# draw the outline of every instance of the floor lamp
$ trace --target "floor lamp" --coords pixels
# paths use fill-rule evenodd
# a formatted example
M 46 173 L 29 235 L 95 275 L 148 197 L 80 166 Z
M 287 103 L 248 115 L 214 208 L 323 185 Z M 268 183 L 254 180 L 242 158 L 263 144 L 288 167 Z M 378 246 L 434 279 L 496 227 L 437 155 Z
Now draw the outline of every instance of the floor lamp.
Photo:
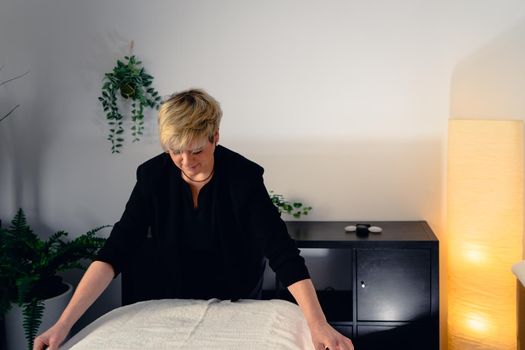
M 510 270 L 511 266 L 522 258 L 523 215 L 523 121 L 485 120 L 450 120 L 448 133 L 447 204 L 447 234 L 448 350 L 491 349 L 516 349 L 516 280 Z

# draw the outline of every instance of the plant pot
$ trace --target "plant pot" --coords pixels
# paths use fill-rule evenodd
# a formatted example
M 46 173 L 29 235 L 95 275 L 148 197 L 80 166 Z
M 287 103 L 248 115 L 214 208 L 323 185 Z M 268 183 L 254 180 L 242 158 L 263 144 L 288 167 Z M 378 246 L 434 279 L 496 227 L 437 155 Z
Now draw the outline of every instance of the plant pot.
M 6 350 L 18 350 L 27 348 L 27 341 L 25 337 L 23 326 L 23 318 L 22 309 L 17 305 L 13 305 L 10 311 L 5 316 Z M 45 307 L 41 325 L 39 327 L 38 334 L 39 334 L 51 327 L 59 318 L 61 314 L 71 299 L 73 292 L 72 284 L 65 283 L 69 288 L 63 293 L 57 296 L 44 300 Z

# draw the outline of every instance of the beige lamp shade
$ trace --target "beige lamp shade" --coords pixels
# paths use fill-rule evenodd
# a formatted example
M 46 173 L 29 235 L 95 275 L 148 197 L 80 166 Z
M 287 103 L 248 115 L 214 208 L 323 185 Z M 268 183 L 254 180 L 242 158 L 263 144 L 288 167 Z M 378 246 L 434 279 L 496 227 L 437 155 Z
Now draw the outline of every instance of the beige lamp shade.
M 511 271 L 511 266 L 522 258 L 523 214 L 523 126 L 522 121 L 484 120 L 449 120 L 447 192 L 447 268 L 448 312 L 448 350 L 501 349 L 515 350 L 517 346 L 516 325 L 516 279 Z

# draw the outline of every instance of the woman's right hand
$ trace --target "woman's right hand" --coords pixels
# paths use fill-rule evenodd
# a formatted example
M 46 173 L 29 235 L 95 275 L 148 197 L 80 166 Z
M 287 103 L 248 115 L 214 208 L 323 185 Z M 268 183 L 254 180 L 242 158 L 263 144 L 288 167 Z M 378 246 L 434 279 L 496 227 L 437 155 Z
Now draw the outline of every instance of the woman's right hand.
M 113 268 L 110 264 L 99 261 L 93 261 L 90 265 L 81 280 L 68 305 L 57 322 L 50 328 L 39 336 L 35 338 L 34 343 L 33 350 L 57 350 L 73 326 L 85 311 L 100 295 L 107 287 L 114 276 L 114 272 Z
M 64 341 L 70 329 L 64 326 L 57 323 L 50 328 L 46 331 L 35 338 L 34 343 L 33 350 L 42 350 L 46 349 L 51 350 L 58 350 L 59 345 Z

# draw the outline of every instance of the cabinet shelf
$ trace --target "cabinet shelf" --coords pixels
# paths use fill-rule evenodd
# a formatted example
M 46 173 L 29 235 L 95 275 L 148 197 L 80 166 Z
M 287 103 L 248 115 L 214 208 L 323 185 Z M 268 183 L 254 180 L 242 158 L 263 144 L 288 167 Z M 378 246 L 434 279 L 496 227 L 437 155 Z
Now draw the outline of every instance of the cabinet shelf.
M 316 292 L 323 311 L 327 319 L 332 323 L 344 323 L 348 321 L 348 315 L 352 315 L 352 299 L 353 301 L 352 291 L 321 291 L 317 290 Z M 280 289 L 277 293 L 270 291 L 263 291 L 263 299 L 268 299 L 277 298 L 289 301 L 295 303 L 295 301 L 291 294 L 286 289 Z
M 344 322 L 349 320 L 348 316 L 352 314 L 353 299 L 352 295 L 352 291 L 316 291 L 322 308 L 327 318 L 330 322 Z

